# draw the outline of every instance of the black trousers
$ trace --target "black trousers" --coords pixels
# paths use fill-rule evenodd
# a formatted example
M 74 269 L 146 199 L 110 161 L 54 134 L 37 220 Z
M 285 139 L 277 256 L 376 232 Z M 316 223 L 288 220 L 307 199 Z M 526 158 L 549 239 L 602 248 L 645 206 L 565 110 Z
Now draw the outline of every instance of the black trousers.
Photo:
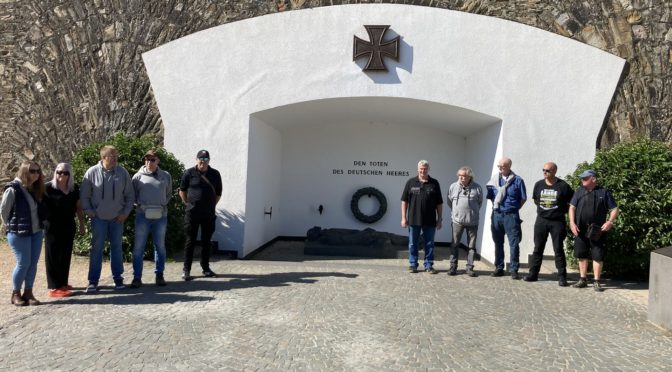
M 54 228 L 47 232 L 45 240 L 45 262 L 47 281 L 49 289 L 57 289 L 62 287 L 68 285 L 70 265 L 72 256 L 73 242 L 75 231 L 72 229 Z
M 197 239 L 199 228 L 201 232 L 201 247 L 202 247 L 200 263 L 203 271 L 210 270 L 209 263 L 211 248 L 211 239 L 215 229 L 215 225 L 216 217 L 214 213 L 202 213 L 187 211 L 185 214 L 184 224 L 186 237 L 185 248 L 184 271 L 190 271 L 192 265 L 194 250 L 194 246 Z
M 546 219 L 541 217 L 537 217 L 534 227 L 534 242 L 535 246 L 532 255 L 529 272 L 533 276 L 537 276 L 540 270 L 547 239 L 550 234 L 554 251 L 555 263 L 556 268 L 560 277 L 566 277 L 566 258 L 563 245 L 564 240 L 567 234 L 566 224 L 564 220 L 559 221 Z

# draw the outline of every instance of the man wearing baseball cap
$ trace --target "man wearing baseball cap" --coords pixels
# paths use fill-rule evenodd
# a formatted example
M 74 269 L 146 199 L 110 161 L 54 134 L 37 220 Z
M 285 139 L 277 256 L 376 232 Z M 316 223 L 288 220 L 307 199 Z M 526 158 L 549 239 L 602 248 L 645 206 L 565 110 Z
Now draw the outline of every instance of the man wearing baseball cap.
M 597 173 L 593 170 L 586 170 L 579 175 L 582 185 L 576 190 L 570 203 L 569 214 L 570 229 L 575 236 L 574 247 L 574 255 L 579 260 L 580 280 L 572 286 L 578 288 L 587 288 L 587 279 L 588 259 L 592 257 L 593 265 L 594 283 L 593 287 L 596 292 L 603 291 L 600 280 L 605 251 L 606 232 L 610 230 L 619 213 L 618 208 L 611 192 L 597 184 Z
M 185 255 L 182 279 L 188 281 L 192 279 L 190 274 L 195 244 L 199 228 L 201 232 L 201 245 L 202 249 L 200 262 L 204 277 L 213 277 L 217 275 L 210 269 L 209 262 L 211 247 L 211 239 L 214 232 L 216 219 L 215 208 L 222 194 L 222 183 L 220 173 L 209 165 L 210 155 L 207 150 L 199 150 L 196 156 L 196 165 L 186 170 L 181 179 L 179 195 L 186 207 L 185 216 L 185 232 L 186 236 L 185 249 Z

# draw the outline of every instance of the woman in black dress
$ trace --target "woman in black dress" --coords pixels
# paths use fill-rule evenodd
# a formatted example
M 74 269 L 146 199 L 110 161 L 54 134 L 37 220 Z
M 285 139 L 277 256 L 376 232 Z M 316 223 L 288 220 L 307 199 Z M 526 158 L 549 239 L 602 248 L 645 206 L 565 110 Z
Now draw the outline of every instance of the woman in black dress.
M 73 182 L 72 168 L 69 163 L 59 163 L 55 170 L 53 179 L 46 184 L 46 202 L 49 209 L 48 226 L 46 230 L 45 249 L 45 264 L 50 297 L 66 297 L 72 294 L 68 281 L 74 237 L 76 231 L 75 216 L 77 216 L 80 235 L 85 231 L 84 219 L 79 200 L 79 189 Z

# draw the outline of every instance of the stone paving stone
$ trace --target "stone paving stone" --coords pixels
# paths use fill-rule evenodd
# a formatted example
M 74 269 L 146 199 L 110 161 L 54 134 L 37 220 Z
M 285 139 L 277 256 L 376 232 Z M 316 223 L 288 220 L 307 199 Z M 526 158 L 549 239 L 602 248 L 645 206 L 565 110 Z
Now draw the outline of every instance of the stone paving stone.
M 436 275 L 406 273 L 405 261 L 306 257 L 281 245 L 264 252 L 254 260 L 216 261 L 211 266 L 220 276 L 185 283 L 179 280 L 181 264 L 168 262 L 166 274 L 169 285 L 161 288 L 149 283 L 138 289 L 115 291 L 107 288 L 94 295 L 81 294 L 65 299 L 46 299 L 43 306 L 19 309 L 7 305 L 0 308 L 10 315 L 0 317 L 0 359 L 9 370 L 80 370 L 103 369 L 138 370 L 332 371 L 483 370 L 557 371 L 562 370 L 669 370 L 672 349 L 672 337 L 647 322 L 646 309 L 614 289 L 598 294 L 590 289 L 559 288 L 554 280 L 529 283 L 502 278 Z M 479 262 L 476 269 L 485 274 L 491 269 Z M 13 358 L 17 355 L 32 355 L 28 358 Z M 440 260 L 436 267 L 449 266 Z

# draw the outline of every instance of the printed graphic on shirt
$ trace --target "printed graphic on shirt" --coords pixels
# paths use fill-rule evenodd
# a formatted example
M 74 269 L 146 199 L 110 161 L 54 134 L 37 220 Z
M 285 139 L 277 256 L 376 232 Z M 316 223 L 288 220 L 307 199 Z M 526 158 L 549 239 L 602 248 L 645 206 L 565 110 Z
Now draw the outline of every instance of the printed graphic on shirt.
M 551 189 L 541 189 L 539 204 L 540 208 L 546 210 L 551 210 L 558 208 L 557 198 L 558 200 L 558 191 Z

